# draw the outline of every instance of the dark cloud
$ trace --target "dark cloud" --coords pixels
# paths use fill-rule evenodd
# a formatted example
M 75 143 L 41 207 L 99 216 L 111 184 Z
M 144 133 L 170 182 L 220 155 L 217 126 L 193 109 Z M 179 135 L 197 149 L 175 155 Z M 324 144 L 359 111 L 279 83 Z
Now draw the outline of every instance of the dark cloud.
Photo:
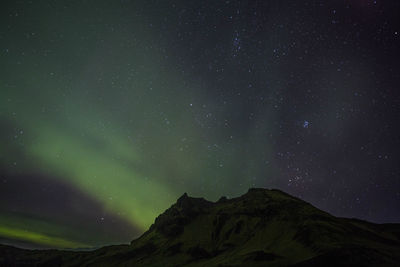
M 0 174 L 1 179 L 0 196 L 0 211 L 4 216 L 18 219 L 22 222 L 26 221 L 49 222 L 56 227 L 64 229 L 70 229 L 68 238 L 78 240 L 94 246 L 111 243 L 128 242 L 141 233 L 141 230 L 133 228 L 130 223 L 124 220 L 119 216 L 110 212 L 100 203 L 58 177 L 47 177 L 42 174 L 11 175 L 3 171 Z M 25 225 L 25 229 L 29 229 L 29 225 Z M 46 229 L 35 229 L 41 231 Z

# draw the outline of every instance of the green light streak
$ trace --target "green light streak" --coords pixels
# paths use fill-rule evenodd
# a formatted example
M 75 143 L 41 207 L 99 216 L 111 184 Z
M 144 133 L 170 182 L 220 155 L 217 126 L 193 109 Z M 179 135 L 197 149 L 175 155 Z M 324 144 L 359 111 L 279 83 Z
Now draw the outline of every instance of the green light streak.
M 71 248 L 69 249 L 78 248 L 82 248 L 89 247 L 87 244 L 71 241 L 63 238 L 45 235 L 45 234 L 33 232 L 28 230 L 21 229 L 2 226 L 0 224 L 0 235 L 7 238 L 25 241 L 29 241 L 38 244 L 52 247 L 57 248 Z

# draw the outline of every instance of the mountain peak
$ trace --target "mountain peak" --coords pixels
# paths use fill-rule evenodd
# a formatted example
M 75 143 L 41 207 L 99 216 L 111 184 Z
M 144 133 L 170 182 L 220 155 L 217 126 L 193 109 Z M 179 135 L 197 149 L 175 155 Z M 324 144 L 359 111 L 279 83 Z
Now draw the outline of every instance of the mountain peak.
M 247 193 L 251 193 L 264 192 L 269 190 L 270 189 L 260 188 L 249 188 Z
M 182 196 L 177 199 L 177 203 L 178 205 L 182 205 L 182 203 L 184 203 L 188 201 L 189 199 L 189 197 L 187 193 L 185 192 Z

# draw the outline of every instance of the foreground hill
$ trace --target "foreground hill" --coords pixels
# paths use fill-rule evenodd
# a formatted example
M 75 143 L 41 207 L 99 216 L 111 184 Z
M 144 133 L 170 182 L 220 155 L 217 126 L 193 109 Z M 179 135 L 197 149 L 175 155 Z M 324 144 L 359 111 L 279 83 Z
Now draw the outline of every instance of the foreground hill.
M 251 189 L 241 197 L 230 199 L 222 198 L 214 203 L 201 198 L 192 198 L 185 194 L 173 205 L 157 218 L 149 230 L 129 245 L 110 246 L 89 252 L 77 252 L 50 250 L 26 250 L 0 245 L 0 266 L 11 266 L 37 265 L 44 266 L 276 266 L 397 266 L 400 262 L 400 224 L 375 224 L 355 219 L 337 218 L 279 190 Z

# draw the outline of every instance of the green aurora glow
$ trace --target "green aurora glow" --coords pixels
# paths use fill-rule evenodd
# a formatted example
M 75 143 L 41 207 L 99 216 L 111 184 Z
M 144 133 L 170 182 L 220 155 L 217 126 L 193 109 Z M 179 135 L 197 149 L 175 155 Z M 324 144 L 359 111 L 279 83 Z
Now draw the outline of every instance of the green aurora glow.
M 55 179 L 61 179 L 102 204 L 105 210 L 129 222 L 142 231 L 146 230 L 158 214 L 170 206 L 181 193 L 187 191 L 214 199 L 222 193 L 236 194 L 245 190 L 252 183 L 239 177 L 253 166 L 235 166 L 236 159 L 246 158 L 245 153 L 227 154 L 227 150 L 234 152 L 238 145 L 225 137 L 223 127 L 218 131 L 211 131 L 203 125 L 213 123 L 204 119 L 206 113 L 213 112 L 215 117 L 222 117 L 225 111 L 205 109 L 205 104 L 214 101 L 207 94 L 200 95 L 205 85 L 199 84 L 195 77 L 191 79 L 173 67 L 174 62 L 167 60 L 159 40 L 153 40 L 151 30 L 143 29 L 144 18 L 128 23 L 131 34 L 127 35 L 126 28 L 111 29 L 107 27 L 96 33 L 90 31 L 91 24 L 68 25 L 58 26 L 71 32 L 62 35 L 64 39 L 52 45 L 50 39 L 60 29 L 46 29 L 55 18 L 50 12 L 37 21 L 32 21 L 36 16 L 33 10 L 18 27 L 24 27 L 31 23 L 31 31 L 38 34 L 27 41 L 16 33 L 9 38 L 13 44 L 8 55 L 2 55 L 4 73 L 0 93 L 0 119 L 8 125 L 12 125 L 14 140 L 2 140 L 3 154 L 0 163 L 10 173 L 22 173 L 39 172 Z M 0 235 L 22 239 L 26 232 L 26 240 L 50 245 L 67 244 L 63 236 L 46 239 L 46 231 L 40 228 L 41 233 L 33 233 L 28 224 L 26 230 L 3 227 Z M 67 22 L 69 13 L 56 19 L 62 24 Z M 122 23 L 121 19 L 111 16 L 110 23 Z M 75 41 L 77 35 L 88 37 L 86 41 Z M 14 55 L 23 51 L 24 56 L 20 58 Z M 95 14 L 90 20 L 95 21 L 99 14 Z M 119 46 L 123 44 L 129 44 L 129 48 Z M 77 20 L 86 20 L 83 16 Z M 43 42 L 51 47 L 44 47 Z M 242 138 L 238 135 L 233 138 Z

